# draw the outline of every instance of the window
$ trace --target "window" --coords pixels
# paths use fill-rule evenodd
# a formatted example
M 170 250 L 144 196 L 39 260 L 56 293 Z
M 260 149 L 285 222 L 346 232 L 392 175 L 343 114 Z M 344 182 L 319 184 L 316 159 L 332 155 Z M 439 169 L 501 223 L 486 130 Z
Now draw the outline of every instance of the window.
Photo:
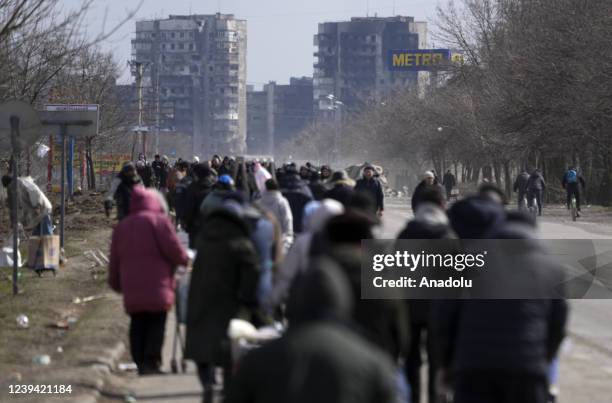
M 184 38 L 184 32 L 180 32 L 180 38 Z
M 162 44 L 161 47 L 162 50 L 165 50 L 166 48 L 166 44 Z
M 175 50 L 175 44 L 173 44 L 175 43 L 171 44 L 171 49 L 174 50 Z
M 179 45 L 178 46 L 180 50 L 183 50 L 184 48 L 184 44 L 183 43 L 179 43 Z
M 192 43 L 189 44 L 189 49 L 192 50 L 196 49 L 195 48 L 195 45 Z

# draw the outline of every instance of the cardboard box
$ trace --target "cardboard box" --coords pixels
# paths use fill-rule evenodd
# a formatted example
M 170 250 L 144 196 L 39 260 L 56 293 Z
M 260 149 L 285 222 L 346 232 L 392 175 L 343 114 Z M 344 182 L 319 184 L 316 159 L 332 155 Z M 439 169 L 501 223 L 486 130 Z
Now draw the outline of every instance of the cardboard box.
M 60 266 L 59 264 L 60 258 L 60 247 L 59 236 L 34 236 L 29 239 L 28 246 L 28 267 L 37 270 L 58 270 Z

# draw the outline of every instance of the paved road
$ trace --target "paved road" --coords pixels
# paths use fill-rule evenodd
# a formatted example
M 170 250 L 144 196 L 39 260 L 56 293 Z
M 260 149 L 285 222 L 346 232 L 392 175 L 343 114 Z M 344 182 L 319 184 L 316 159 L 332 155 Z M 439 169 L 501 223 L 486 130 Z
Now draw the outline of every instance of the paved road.
M 582 402 L 603 403 L 612 401 L 612 300 L 581 300 L 572 302 L 572 311 L 570 323 L 570 334 L 563 347 L 561 370 L 561 393 L 560 402 Z M 149 402 L 156 403 L 167 402 L 196 403 L 202 401 L 199 394 L 201 390 L 194 368 L 190 364 L 187 374 L 167 377 L 141 378 L 133 381 L 134 396 L 138 402 Z M 595 239 L 607 238 L 605 233 L 612 233 L 612 224 L 590 224 L 582 223 L 575 225 L 560 218 L 545 218 L 540 223 L 540 236 L 546 239 L 563 238 L 578 239 L 576 238 Z M 383 227 L 377 235 L 382 238 L 394 238 L 411 216 L 407 203 L 398 201 L 389 201 L 383 223 Z M 174 316 L 171 315 L 168 322 L 164 352 L 165 369 L 169 371 L 174 331 Z

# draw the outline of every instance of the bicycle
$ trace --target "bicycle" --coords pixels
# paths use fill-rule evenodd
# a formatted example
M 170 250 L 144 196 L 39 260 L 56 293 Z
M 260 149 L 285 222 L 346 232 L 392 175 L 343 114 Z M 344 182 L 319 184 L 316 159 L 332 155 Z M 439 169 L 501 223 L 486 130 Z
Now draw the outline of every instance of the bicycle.
M 574 195 L 572 195 L 570 203 L 570 215 L 572 219 L 572 221 L 576 221 L 578 217 L 578 213 L 576 205 L 576 199 Z

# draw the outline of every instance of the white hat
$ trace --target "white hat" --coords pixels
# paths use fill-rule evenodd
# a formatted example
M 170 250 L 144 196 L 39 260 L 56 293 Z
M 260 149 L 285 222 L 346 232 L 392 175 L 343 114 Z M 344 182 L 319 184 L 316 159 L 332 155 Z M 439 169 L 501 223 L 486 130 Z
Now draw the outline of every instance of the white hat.
M 426 171 L 423 176 L 424 179 L 429 178 L 435 178 L 435 177 L 434 173 L 430 171 Z

